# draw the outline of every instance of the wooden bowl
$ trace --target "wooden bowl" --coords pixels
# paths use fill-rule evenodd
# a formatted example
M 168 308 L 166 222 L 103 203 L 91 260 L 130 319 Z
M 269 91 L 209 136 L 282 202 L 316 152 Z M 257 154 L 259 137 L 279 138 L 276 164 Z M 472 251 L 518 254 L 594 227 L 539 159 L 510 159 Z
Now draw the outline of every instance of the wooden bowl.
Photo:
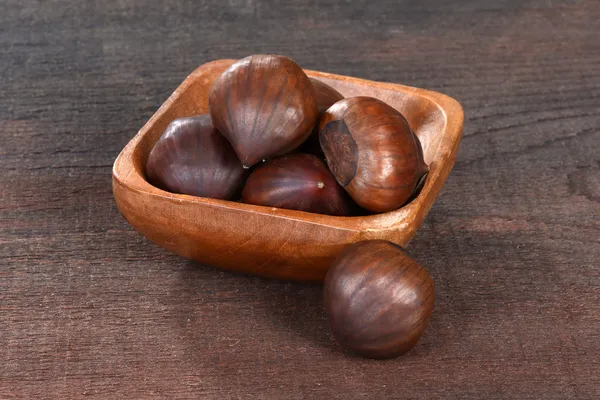
M 442 94 L 396 84 L 376 82 L 314 71 L 305 71 L 308 75 L 327 83 L 347 97 L 361 95 L 375 97 L 398 109 L 409 121 L 422 143 L 426 162 L 431 168 L 425 184 L 418 196 L 406 206 L 391 212 L 369 216 L 351 217 L 338 217 L 169 193 L 153 186 L 145 180 L 145 164 L 150 151 L 169 123 L 174 119 L 208 112 L 208 95 L 212 84 L 235 60 L 220 60 L 205 64 L 197 69 L 186 79 L 126 146 L 116 160 L 113 169 L 113 191 L 117 206 L 124 218 L 141 233 L 160 246 L 185 257 L 221 268 L 281 279 L 322 281 L 331 262 L 346 245 L 366 239 L 385 239 L 404 246 L 410 241 L 434 202 L 454 163 L 463 126 L 463 109 L 457 101 Z

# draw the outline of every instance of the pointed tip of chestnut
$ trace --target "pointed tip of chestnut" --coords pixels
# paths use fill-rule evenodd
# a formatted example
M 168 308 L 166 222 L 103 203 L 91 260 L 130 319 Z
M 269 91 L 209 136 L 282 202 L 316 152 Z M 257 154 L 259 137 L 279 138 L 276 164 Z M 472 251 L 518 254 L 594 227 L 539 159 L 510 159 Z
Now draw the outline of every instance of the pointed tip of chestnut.
M 407 202 L 427 168 L 423 158 L 423 150 L 419 140 L 402 114 L 392 107 L 375 98 L 361 96 L 343 99 L 337 102 L 324 113 L 320 120 L 319 140 L 329 167 L 339 184 L 344 186 L 352 198 L 362 207 L 374 212 L 387 212 L 397 209 Z
M 291 58 L 275 55 L 253 55 L 236 62 L 217 79 L 212 88 L 209 97 L 209 104 L 211 116 L 216 128 L 229 140 L 244 166 L 250 167 L 262 160 L 284 154 L 293 150 L 302 144 L 309 135 L 316 123 L 318 113 L 314 89 L 309 79 L 301 68 Z
M 241 164 L 227 140 L 214 128 L 208 114 L 178 119 L 171 122 L 154 146 L 148 158 L 146 165 L 146 172 L 149 182 L 158 187 L 171 192 L 198 196 L 225 199 L 232 199 L 238 194 L 245 177 L 245 172 Z
M 331 266 L 325 279 L 324 288 L 325 308 L 332 333 L 337 342 L 343 347 L 365 357 L 380 359 L 396 357 L 409 351 L 417 344 L 425 330 L 434 306 L 435 291 L 433 282 L 426 269 L 420 265 L 399 246 L 393 243 L 381 240 L 371 240 L 356 243 L 345 248 Z
M 293 154 L 273 159 L 257 167 L 249 176 L 242 192 L 242 199 L 245 203 L 274 207 L 331 215 L 344 216 L 353 215 L 356 207 L 343 188 L 339 186 L 323 161 L 314 155 L 306 154 Z

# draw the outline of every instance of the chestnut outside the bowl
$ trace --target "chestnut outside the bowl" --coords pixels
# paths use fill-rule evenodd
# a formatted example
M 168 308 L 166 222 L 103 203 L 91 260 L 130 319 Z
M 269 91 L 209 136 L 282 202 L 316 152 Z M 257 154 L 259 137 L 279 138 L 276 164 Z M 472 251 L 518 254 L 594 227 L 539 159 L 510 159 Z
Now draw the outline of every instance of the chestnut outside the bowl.
M 172 120 L 208 112 L 208 95 L 212 84 L 235 60 L 218 60 L 200 66 L 184 81 L 121 152 L 113 165 L 113 192 L 119 211 L 132 226 L 156 244 L 182 256 L 220 268 L 282 279 L 316 281 L 322 281 L 332 261 L 346 245 L 366 239 L 383 239 L 405 246 L 411 239 L 429 211 L 454 163 L 463 127 L 463 110 L 458 102 L 443 94 L 397 84 L 383 83 L 306 70 L 308 75 L 327 83 L 346 97 L 371 96 L 380 99 L 400 111 L 408 120 L 423 145 L 425 160 L 430 169 L 426 182 L 419 195 L 408 204 L 398 210 L 376 215 L 349 217 L 330 216 L 171 193 L 158 189 L 147 182 L 144 169 L 149 154 L 154 144 Z

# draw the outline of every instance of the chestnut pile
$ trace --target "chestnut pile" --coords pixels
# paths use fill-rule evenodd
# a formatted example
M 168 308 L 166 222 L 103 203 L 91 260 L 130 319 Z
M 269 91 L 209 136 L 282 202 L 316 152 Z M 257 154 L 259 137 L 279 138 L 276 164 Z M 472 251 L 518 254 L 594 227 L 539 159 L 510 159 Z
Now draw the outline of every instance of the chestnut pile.
M 369 97 L 344 98 L 339 92 L 322 82 L 308 77 L 294 61 L 286 57 L 273 55 L 254 55 L 236 62 L 215 81 L 209 96 L 210 113 L 172 121 L 153 148 L 146 163 L 146 176 L 150 183 L 170 192 L 229 200 L 240 200 L 245 203 L 338 216 L 348 216 L 392 211 L 401 207 L 416 195 L 428 172 L 420 142 L 402 114 L 382 101 Z M 333 336 L 344 347 L 366 357 L 389 358 L 405 353 L 417 343 L 427 324 L 434 304 L 434 286 L 427 270 L 419 265 L 398 246 L 388 241 L 372 240 L 349 245 L 332 264 L 325 280 L 325 307 Z
M 290 58 L 274 55 L 254 55 L 236 62 L 215 81 L 209 96 L 210 114 L 178 119 L 171 123 L 152 149 L 146 165 L 147 178 L 154 185 L 170 192 L 230 200 L 240 200 L 245 203 L 339 216 L 348 216 L 392 211 L 404 205 L 418 191 L 428 170 L 419 140 L 401 113 L 380 100 L 369 97 L 344 98 L 339 92 L 322 82 L 310 77 Z

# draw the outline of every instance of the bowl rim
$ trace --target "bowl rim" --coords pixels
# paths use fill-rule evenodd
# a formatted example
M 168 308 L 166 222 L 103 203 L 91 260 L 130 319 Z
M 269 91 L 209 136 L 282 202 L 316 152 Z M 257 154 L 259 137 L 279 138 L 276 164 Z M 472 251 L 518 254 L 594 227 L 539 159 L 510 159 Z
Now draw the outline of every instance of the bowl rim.
M 212 208 L 216 211 L 223 210 L 249 213 L 331 227 L 332 228 L 357 232 L 366 231 L 384 231 L 411 228 L 416 230 L 433 204 L 454 163 L 463 128 L 464 112 L 459 102 L 452 98 L 441 93 L 394 83 L 379 82 L 358 78 L 304 69 L 309 77 L 343 81 L 353 85 L 366 86 L 422 97 L 438 108 L 444 117 L 444 126 L 441 139 L 435 152 L 436 156 L 429 166 L 429 174 L 421 191 L 410 203 L 398 209 L 389 212 L 364 216 L 332 216 L 265 206 L 253 205 L 239 202 L 171 193 L 151 185 L 135 166 L 135 153 L 141 141 L 153 127 L 154 123 L 162 117 L 193 84 L 209 70 L 226 68 L 237 60 L 229 59 L 210 61 L 198 67 L 184 80 L 120 152 L 113 165 L 113 183 L 127 188 L 132 191 L 154 197 L 158 200 L 179 203 L 184 202 Z

